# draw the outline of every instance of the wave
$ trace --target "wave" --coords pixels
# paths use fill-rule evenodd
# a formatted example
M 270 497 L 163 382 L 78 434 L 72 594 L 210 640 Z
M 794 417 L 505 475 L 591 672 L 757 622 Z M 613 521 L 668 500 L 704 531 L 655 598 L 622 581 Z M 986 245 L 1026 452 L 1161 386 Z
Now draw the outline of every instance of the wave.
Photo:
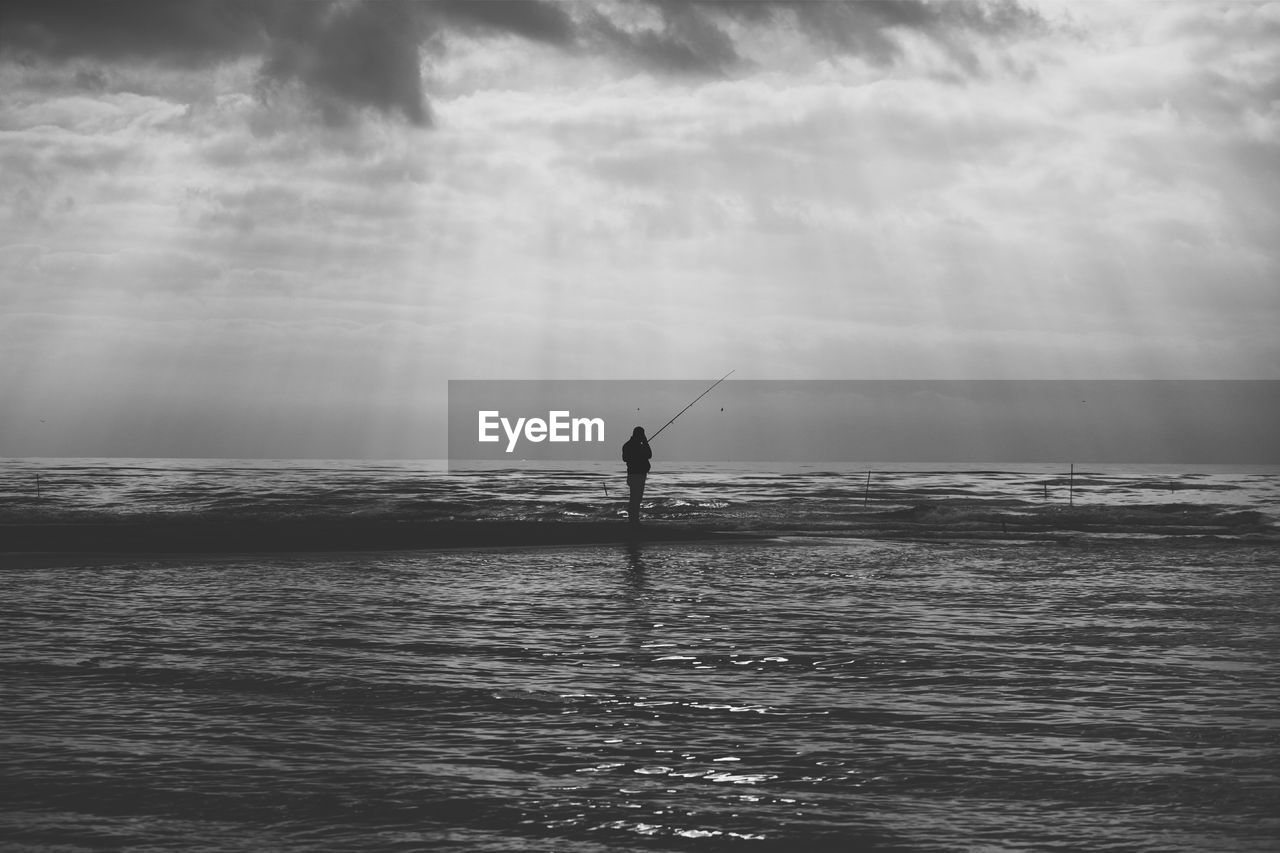
M 876 514 L 874 523 L 908 529 L 914 526 L 925 530 L 995 532 L 1018 534 L 1066 532 L 1138 535 L 1189 536 L 1264 536 L 1275 531 L 1261 512 L 1212 505 L 1162 504 L 1151 506 L 1097 505 L 1074 507 L 1047 506 L 1037 507 L 1028 505 L 994 507 L 963 502 L 950 503 L 936 502 Z
M 904 538 L 1216 537 L 1226 539 L 1280 538 L 1280 475 L 1274 469 L 1170 471 L 1119 467 L 1064 476 L 1041 465 L 1004 470 L 925 467 L 902 471 L 813 470 L 779 467 L 690 466 L 652 474 L 641 511 L 650 522 L 688 530 Z M 165 460 L 40 463 L 38 490 L 30 461 L 0 461 L 0 519 L 11 551 L 16 541 L 52 526 L 131 526 L 172 541 L 199 527 L 198 538 L 269 538 L 327 546 L 349 534 L 363 543 L 429 541 L 425 532 L 406 537 L 403 531 L 437 525 L 496 524 L 613 524 L 626 520 L 626 487 L 612 466 L 553 469 L 502 468 L 460 473 L 410 463 L 244 464 Z M 562 539 L 590 537 L 580 532 Z

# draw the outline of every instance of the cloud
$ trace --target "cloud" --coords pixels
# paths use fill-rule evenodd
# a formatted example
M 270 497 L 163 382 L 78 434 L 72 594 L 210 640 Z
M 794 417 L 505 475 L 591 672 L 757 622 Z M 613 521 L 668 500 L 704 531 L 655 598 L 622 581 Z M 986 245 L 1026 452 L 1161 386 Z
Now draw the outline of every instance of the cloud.
M 317 101 L 329 124 L 344 123 L 350 106 L 372 107 L 385 112 L 398 112 L 414 125 L 428 125 L 429 114 L 422 86 L 419 55 L 424 25 L 413 4 L 389 1 L 346 5 L 296 4 L 283 8 L 272 29 L 273 34 L 261 74 L 267 92 L 283 82 L 300 81 Z
M 556 5 L 539 2 L 464 2 L 420 3 L 397 0 L 370 2 L 335 2 L 331 0 L 163 0 L 14 0 L 6 3 L 0 35 L 0 52 L 29 65 L 40 61 L 153 62 L 184 68 L 206 67 L 251 56 L 261 58 L 259 94 L 271 99 L 289 84 L 299 84 L 330 124 L 345 123 L 352 109 L 368 108 L 401 115 L 415 125 L 427 125 L 431 117 L 421 75 L 420 51 L 437 28 L 450 25 L 481 33 L 507 33 L 549 43 L 568 44 L 574 35 L 568 15 Z M 101 91 L 111 80 L 100 69 L 80 68 L 74 76 L 80 87 Z
M 974 37 L 995 37 L 1044 31 L 1048 25 L 1038 13 L 1012 0 L 954 0 L 945 3 L 922 0 L 853 0 L 849 2 L 780 2 L 765 0 L 647 0 L 651 14 L 631 21 L 614 6 L 600 6 L 583 29 L 623 58 L 655 71 L 721 76 L 754 65 L 755 59 L 747 46 L 760 31 L 791 31 L 823 53 L 856 57 L 872 65 L 888 66 L 903 58 L 905 37 L 917 35 L 937 45 L 970 74 L 982 65 L 971 42 Z
M 290 2 L 286 0 L 122 0 L 102 3 L 95 0 L 18 0 L 6 4 L 4 26 L 0 28 L 0 50 L 30 66 L 42 61 L 77 61 L 110 64 L 137 62 L 180 68 L 201 68 L 259 56 L 264 92 L 294 80 L 303 84 L 332 119 L 344 108 L 365 106 L 403 113 L 411 122 L 426 123 L 427 115 L 417 61 L 419 34 L 411 20 L 410 6 L 402 2 L 344 4 L 329 2 Z M 76 81 L 90 90 L 102 90 L 111 80 L 101 69 L 81 68 L 76 73 Z
M 417 126 L 430 125 L 431 111 L 421 69 L 423 56 L 441 50 L 440 34 L 456 31 L 479 37 L 514 36 L 571 53 L 587 50 L 654 72 L 722 77 L 751 66 L 755 60 L 743 47 L 762 32 L 782 27 L 823 50 L 852 55 L 881 66 L 900 59 L 904 34 L 916 34 L 939 45 L 970 71 L 978 65 L 966 37 L 1025 31 L 1042 23 L 1038 15 L 1009 0 L 932 3 L 918 0 L 800 3 L 762 2 L 677 2 L 654 0 L 641 4 L 600 3 L 580 7 L 534 0 L 444 0 L 435 3 L 404 0 L 166 0 L 10 0 L 0 30 L 0 52 L 30 64 L 41 61 L 150 62 L 191 70 L 253 57 L 260 61 L 258 94 L 271 103 L 295 85 L 330 125 L 346 124 L 362 108 L 397 115 Z M 85 91 L 103 91 L 113 81 L 101 68 L 81 68 L 73 76 Z
M 482 32 L 507 33 L 550 44 L 569 45 L 576 39 L 575 25 L 562 4 L 537 0 L 488 0 L 482 3 L 471 0 L 443 0 L 430 6 L 424 11 L 439 15 L 447 21 Z
M 187 0 L 173 3 L 166 0 L 124 0 L 120 2 L 99 2 L 95 0 L 7 0 L 4 12 L 4 26 L 0 28 L 0 47 L 23 55 L 59 59 L 89 58 L 107 60 L 126 58 L 156 59 L 182 65 L 200 65 L 262 49 L 265 42 L 263 10 L 282 4 L 252 0 Z
M 597 12 L 591 19 L 590 27 L 593 37 L 607 49 L 626 60 L 647 68 L 666 72 L 721 75 L 740 63 L 741 59 L 732 39 L 714 18 L 695 5 L 662 3 L 655 3 L 659 20 L 635 27 L 621 25 L 602 12 Z

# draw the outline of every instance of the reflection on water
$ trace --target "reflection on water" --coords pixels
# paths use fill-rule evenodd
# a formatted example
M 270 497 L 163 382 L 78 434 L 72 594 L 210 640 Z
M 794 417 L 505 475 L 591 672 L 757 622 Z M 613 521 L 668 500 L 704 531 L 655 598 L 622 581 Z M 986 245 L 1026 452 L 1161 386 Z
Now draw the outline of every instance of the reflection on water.
M 0 648 L 0 770 L 10 786 L 0 837 L 30 846 L 312 850 L 893 849 L 1274 849 L 1280 756 L 1274 713 L 1280 699 L 1277 552 L 1271 545 L 981 544 L 831 541 L 760 545 L 632 546 L 441 553 L 103 561 L 89 567 L 38 565 L 6 571 L 5 643 Z

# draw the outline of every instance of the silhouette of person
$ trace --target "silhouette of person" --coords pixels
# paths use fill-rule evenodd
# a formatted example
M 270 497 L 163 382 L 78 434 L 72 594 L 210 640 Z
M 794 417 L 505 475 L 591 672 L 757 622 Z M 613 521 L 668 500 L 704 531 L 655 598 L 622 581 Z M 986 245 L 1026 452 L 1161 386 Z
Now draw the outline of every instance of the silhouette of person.
M 653 455 L 642 427 L 636 426 L 631 437 L 624 445 L 622 451 L 622 457 L 627 466 L 627 483 L 630 491 L 629 518 L 630 523 L 640 523 L 640 506 L 644 491 L 646 479 L 651 466 L 649 461 Z

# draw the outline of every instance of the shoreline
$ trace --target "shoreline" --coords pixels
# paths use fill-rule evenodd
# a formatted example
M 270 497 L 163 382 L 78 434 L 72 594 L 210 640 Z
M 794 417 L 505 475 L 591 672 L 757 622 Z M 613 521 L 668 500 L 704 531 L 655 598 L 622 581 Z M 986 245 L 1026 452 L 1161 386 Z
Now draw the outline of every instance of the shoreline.
M 310 552 L 399 551 L 511 547 L 711 541 L 764 541 L 771 537 L 720 526 L 643 523 L 636 527 L 627 522 L 497 521 L 443 521 L 421 522 L 341 520 L 217 522 L 202 521 L 45 523 L 0 525 L 0 554 L 40 553 L 51 554 L 160 554 L 209 554 Z

